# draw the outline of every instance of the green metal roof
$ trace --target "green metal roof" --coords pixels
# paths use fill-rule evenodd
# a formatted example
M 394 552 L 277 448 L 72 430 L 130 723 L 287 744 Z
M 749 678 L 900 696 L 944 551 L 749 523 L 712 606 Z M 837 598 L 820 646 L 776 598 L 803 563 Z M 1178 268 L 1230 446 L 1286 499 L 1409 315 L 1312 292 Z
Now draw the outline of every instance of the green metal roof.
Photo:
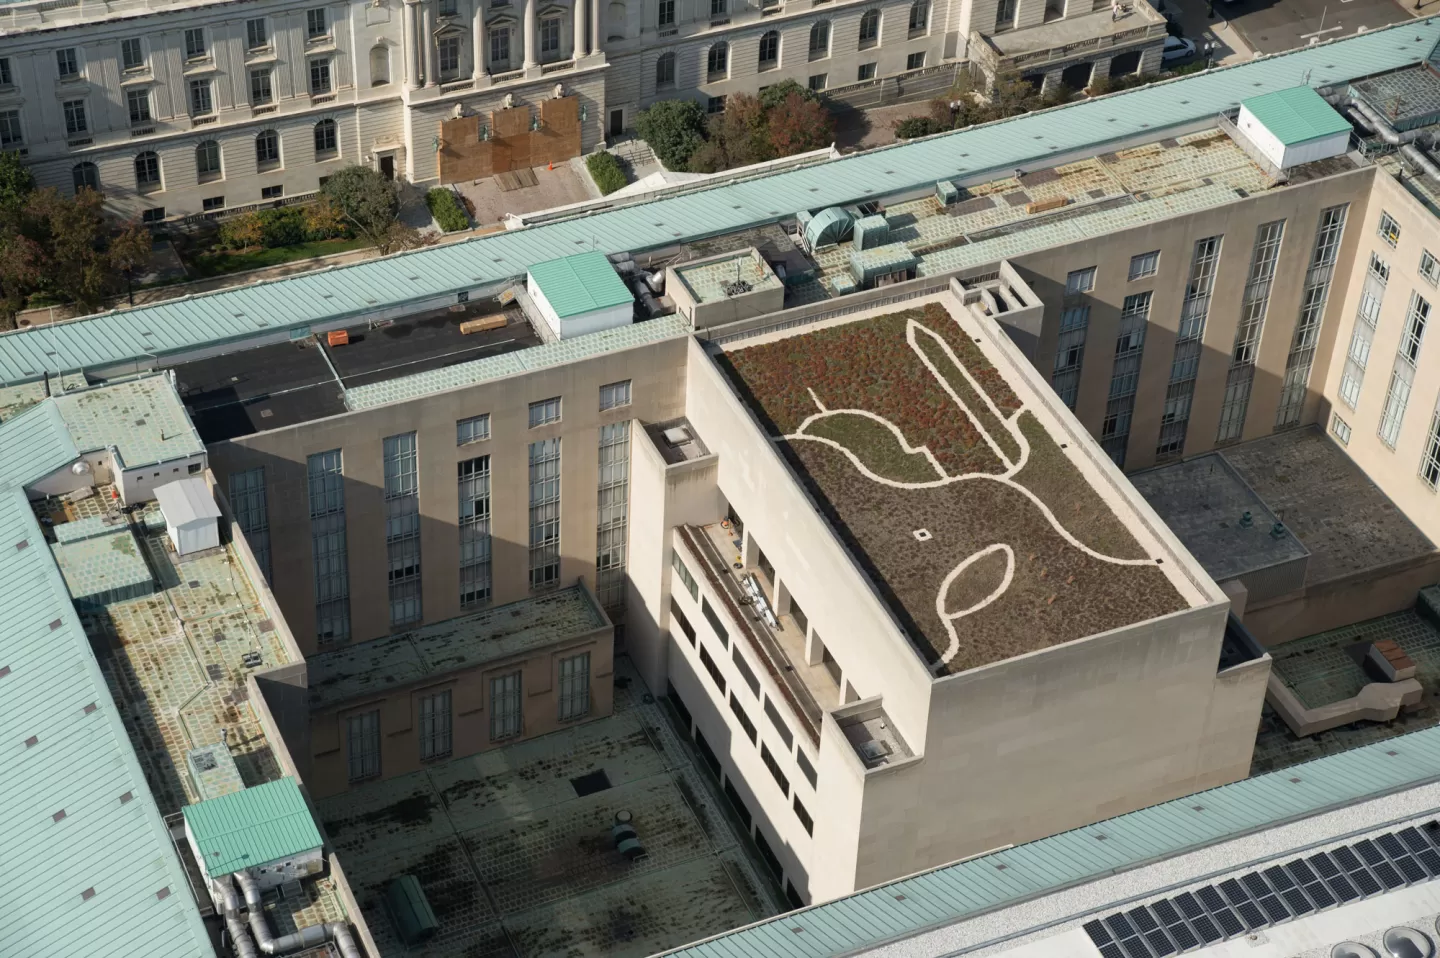
M 203 454 L 204 447 L 172 384 L 173 372 L 56 395 L 53 399 L 78 449 L 88 452 L 115 446 L 120 456 L 119 465 L 127 469 Z
M 530 265 L 529 274 L 559 317 L 563 319 L 633 302 L 633 297 L 604 254 L 597 252 L 585 252 Z
M 1440 40 L 1440 19 L 1428 18 L 953 133 L 869 151 L 797 169 L 584 214 L 549 224 L 501 232 L 447 245 L 103 315 L 0 335 L 0 383 L 28 382 L 50 371 L 129 364 L 321 324 L 339 324 L 391 307 L 493 285 L 522 276 L 529 267 L 582 244 L 607 254 L 650 249 L 769 223 L 796 213 L 912 189 L 932 190 L 935 181 L 987 176 L 1019 165 L 1152 134 L 1158 138 L 1166 127 L 1210 118 L 1253 95 L 1306 82 L 1316 86 L 1339 83 L 1421 62 Z
M 55 402 L 45 401 L 0 425 L 0 490 L 13 486 L 28 484 L 72 463 L 80 454 Z
M 1188 796 L 1091 825 L 937 869 L 721 935 L 664 954 L 702 958 L 828 958 L 1010 906 L 1072 886 L 1360 801 L 1385 795 L 1440 779 L 1440 727 L 1433 727 Z
M 1265 94 L 1244 100 L 1241 105 L 1252 114 L 1285 145 L 1291 146 L 1343 132 L 1349 134 L 1351 125 L 1314 90 L 1307 86 L 1298 86 Z
M 286 777 L 182 808 L 189 832 L 203 855 L 208 875 L 216 877 L 283 859 L 322 847 L 323 842 L 294 777 Z

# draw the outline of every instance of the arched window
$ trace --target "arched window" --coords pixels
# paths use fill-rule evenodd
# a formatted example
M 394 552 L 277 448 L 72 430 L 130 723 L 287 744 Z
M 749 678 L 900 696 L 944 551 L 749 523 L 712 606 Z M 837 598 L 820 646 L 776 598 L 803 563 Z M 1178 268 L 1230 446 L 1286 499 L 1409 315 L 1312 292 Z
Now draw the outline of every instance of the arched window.
M 822 20 L 813 24 L 810 31 L 809 48 L 809 60 L 823 59 L 828 56 L 830 36 L 830 24 L 828 20 Z
M 860 20 L 859 33 L 859 48 L 864 49 L 875 46 L 878 42 L 880 22 L 880 14 L 878 10 L 873 9 L 865 12 Z
M 314 145 L 317 160 L 331 158 L 338 152 L 336 124 L 333 119 L 323 119 L 314 125 Z
M 77 194 L 83 189 L 89 189 L 99 193 L 100 187 L 97 166 L 92 162 L 87 161 L 75 165 L 72 170 L 72 177 L 74 189 Z
M 137 187 L 138 191 L 146 193 L 161 189 L 161 173 L 158 155 L 153 151 L 145 151 L 136 156 L 134 163 Z
M 655 78 L 657 89 L 664 89 L 673 88 L 675 84 L 675 66 L 676 60 L 674 52 L 665 52 L 657 59 Z
M 273 130 L 265 130 L 258 134 L 255 141 L 257 166 L 261 171 L 276 168 L 280 162 L 280 148 L 278 134 Z
M 370 77 L 372 86 L 387 85 L 390 81 L 390 55 L 389 48 L 383 44 L 377 44 L 370 50 Z
M 910 10 L 908 30 L 912 36 L 924 33 L 928 27 L 929 7 L 929 0 L 914 0 Z
M 203 183 L 220 179 L 220 144 L 212 140 L 207 140 L 195 147 L 195 178 Z
M 707 81 L 713 81 L 726 78 L 728 68 L 728 43 L 721 41 L 710 47 L 707 59 Z
M 779 56 L 780 35 L 778 31 L 767 31 L 760 39 L 758 55 L 760 70 L 772 69 L 778 66 Z

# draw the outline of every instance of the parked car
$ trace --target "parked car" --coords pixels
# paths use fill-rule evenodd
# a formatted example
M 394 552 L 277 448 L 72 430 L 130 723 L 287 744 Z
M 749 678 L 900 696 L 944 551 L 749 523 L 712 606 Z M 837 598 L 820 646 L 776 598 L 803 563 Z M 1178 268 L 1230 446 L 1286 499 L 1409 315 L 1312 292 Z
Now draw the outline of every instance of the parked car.
M 1192 57 L 1196 51 L 1196 45 L 1194 41 L 1188 38 L 1180 37 L 1166 36 L 1162 56 L 1162 62 L 1171 62 Z

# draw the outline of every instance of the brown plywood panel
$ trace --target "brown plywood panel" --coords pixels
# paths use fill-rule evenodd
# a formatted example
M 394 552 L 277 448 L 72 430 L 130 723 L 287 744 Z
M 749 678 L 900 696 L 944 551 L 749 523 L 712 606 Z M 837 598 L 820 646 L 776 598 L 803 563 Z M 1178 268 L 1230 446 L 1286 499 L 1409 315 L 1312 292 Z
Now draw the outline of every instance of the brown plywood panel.
M 522 106 L 509 109 L 493 111 L 491 115 L 491 123 L 492 137 L 499 138 L 511 137 L 524 134 L 529 132 L 531 120 L 530 108 Z

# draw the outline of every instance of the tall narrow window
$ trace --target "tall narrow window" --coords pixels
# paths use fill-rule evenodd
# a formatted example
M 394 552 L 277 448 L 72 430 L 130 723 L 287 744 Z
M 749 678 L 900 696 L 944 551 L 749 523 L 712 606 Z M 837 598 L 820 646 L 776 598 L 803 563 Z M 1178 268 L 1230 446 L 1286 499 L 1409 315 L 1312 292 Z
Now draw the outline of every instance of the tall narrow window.
M 458 76 L 460 61 L 460 37 L 455 35 L 438 38 L 437 43 L 437 62 L 439 77 L 442 82 L 453 80 Z M 542 26 L 542 38 L 545 33 Z
M 248 19 L 246 24 L 247 34 L 247 47 L 251 50 L 263 49 L 269 45 L 269 40 L 264 17 Z
M 204 31 L 204 27 L 185 30 L 184 39 L 187 60 L 206 57 L 208 50 Z
M 142 125 L 151 122 L 151 115 L 149 104 L 148 90 L 126 90 L 126 98 L 130 123 L 134 125 Z
M 202 182 L 208 182 L 220 178 L 222 174 L 220 145 L 215 140 L 206 140 L 196 145 L 196 165 L 197 181 Z
M 561 20 L 557 17 L 548 17 L 541 20 L 540 27 L 540 47 L 542 58 L 554 58 L 559 54 L 561 47 Z
M 352 715 L 347 718 L 347 738 L 348 780 L 354 783 L 380 775 L 380 710 L 372 710 L 358 715 Z
M 1152 290 L 1126 296 L 1122 308 L 1106 412 L 1102 425 L 1100 439 L 1102 447 L 1117 465 L 1123 468 L 1125 460 L 1147 327 Z
M 270 67 L 253 69 L 250 72 L 250 98 L 252 106 L 260 106 L 270 104 L 273 100 L 272 74 Z
M 0 111 L 0 148 L 16 148 L 23 145 L 24 141 L 19 111 L 17 110 Z M 139 176 L 139 165 L 137 160 L 137 180 Z M 158 167 L 157 165 L 156 182 L 158 182 Z
M 572 721 L 588 715 L 590 711 L 590 652 L 559 660 L 559 721 Z
M 1433 490 L 1440 488 L 1440 407 L 1432 415 L 1427 441 L 1420 467 L 1420 476 L 1427 486 Z
M 600 430 L 596 588 L 596 597 L 607 609 L 618 610 L 624 607 L 627 557 L 628 497 L 630 457 L 630 423 L 626 421 L 602 426 Z
M 334 450 L 308 456 L 307 467 L 309 510 L 311 522 L 317 638 L 321 644 L 347 640 L 350 635 L 348 592 L 348 567 L 343 468 L 341 450 Z
M 770 30 L 760 37 L 758 53 L 759 69 L 763 70 L 778 67 L 780 38 L 779 31 Z
M 161 175 L 158 155 L 153 151 L 145 151 L 138 155 L 134 162 L 136 176 L 137 188 L 140 192 L 152 192 L 161 188 Z M 0 145 L 3 145 L 3 136 L 0 136 Z
M 1300 314 L 1294 332 L 1285 370 L 1275 428 L 1298 425 L 1302 413 L 1321 323 L 1347 214 L 1348 203 L 1321 210 L 1311 261 L 1305 277 Z
M 269 580 L 271 574 L 267 495 L 264 466 L 233 473 L 229 479 L 229 499 L 237 525 L 243 534 L 264 576 Z
M 674 25 L 675 20 L 675 0 L 659 0 L 657 11 L 657 28 L 663 28 Z
M 1377 434 L 1387 446 L 1394 450 L 1397 443 L 1411 388 L 1411 383 L 1397 367 L 1392 373 L 1388 386 Z
M 671 52 L 666 52 L 657 57 L 655 79 L 657 89 L 667 89 L 675 86 L 675 54 Z
M 145 62 L 141 38 L 128 38 L 123 40 L 121 45 L 122 57 L 122 69 L 126 71 L 138 70 L 143 69 Z
M 337 153 L 337 133 L 335 120 L 326 118 L 316 123 L 313 129 L 314 148 L 317 160 L 331 158 Z
M 78 56 L 75 48 L 63 48 L 56 51 L 57 72 L 60 79 L 72 79 L 79 76 Z
M 89 131 L 84 100 L 65 101 L 62 106 L 65 120 L 67 136 L 73 137 L 82 135 Z
M 671 564 L 684 590 L 690 594 L 693 600 L 699 601 L 698 585 L 689 570 L 680 557 L 678 552 L 672 551 L 672 557 Z
M 728 44 L 723 41 L 714 44 L 710 47 L 707 56 L 707 79 L 712 82 L 725 78 L 728 68 Z
M 213 111 L 213 104 L 211 83 L 210 79 L 196 79 L 189 82 L 190 105 L 190 116 L 195 117 L 210 115 Z
M 861 17 L 858 34 L 859 49 L 865 49 L 875 46 L 878 42 L 880 19 L 880 11 L 871 9 L 865 12 Z
M 1073 410 L 1076 402 L 1086 339 L 1090 309 L 1089 305 L 1075 305 L 1062 311 L 1052 382 L 1052 387 L 1065 405 Z
M 561 441 L 558 437 L 529 443 L 529 581 L 532 589 L 545 589 L 558 585 L 560 572 L 560 473 Z
M 1222 237 L 1215 236 L 1199 240 L 1195 245 L 1189 277 L 1182 305 L 1181 315 L 1163 413 L 1157 457 L 1162 459 L 1179 455 L 1183 450 L 1206 323 L 1212 294 Z
M 1389 266 L 1372 253 L 1369 268 L 1363 282 L 1359 303 L 1339 389 L 1339 399 L 1352 410 L 1357 407 L 1378 323 L 1389 274 Z
M 75 165 L 72 169 L 72 178 L 74 189 L 77 194 L 82 189 L 89 189 L 99 193 L 100 187 L 98 168 L 93 162 L 86 161 Z
M 314 8 L 307 11 L 307 38 L 316 39 L 327 35 L 329 31 L 326 12 L 324 8 Z
M 1222 405 L 1217 442 L 1237 440 L 1242 435 L 1253 383 L 1256 356 L 1261 337 L 1285 223 L 1280 220 L 1260 225 L 1258 229 L 1249 272 L 1242 298 L 1241 311 Z
M 522 731 L 522 725 L 521 672 L 517 671 L 505 675 L 492 677 L 490 681 L 490 732 L 492 740 L 501 740 L 519 735 Z
M 421 696 L 419 703 L 420 756 L 422 760 L 431 760 L 450 756 L 452 749 L 452 715 L 451 690 L 446 690 Z
M 310 61 L 310 92 L 312 96 L 331 93 L 331 77 L 330 60 L 323 58 L 317 58 Z
M 1399 355 L 1414 367 L 1417 363 L 1430 310 L 1430 303 L 1416 293 L 1412 294 L 1405 327 L 1399 346 Z
M 914 0 L 911 6 L 908 27 L 909 33 L 913 36 L 924 32 L 928 28 L 929 14 L 929 0 Z
M 384 491 L 390 620 L 391 627 L 405 626 L 422 620 L 420 568 L 420 521 L 418 503 L 418 464 L 416 432 L 386 437 L 383 441 Z
M 822 20 L 812 24 L 809 37 L 809 60 L 815 60 L 827 57 L 829 52 L 830 34 L 830 21 Z
M 489 601 L 492 595 L 491 535 L 490 528 L 490 457 L 486 455 L 458 463 L 460 552 L 459 573 L 461 606 L 467 608 L 475 607 Z

